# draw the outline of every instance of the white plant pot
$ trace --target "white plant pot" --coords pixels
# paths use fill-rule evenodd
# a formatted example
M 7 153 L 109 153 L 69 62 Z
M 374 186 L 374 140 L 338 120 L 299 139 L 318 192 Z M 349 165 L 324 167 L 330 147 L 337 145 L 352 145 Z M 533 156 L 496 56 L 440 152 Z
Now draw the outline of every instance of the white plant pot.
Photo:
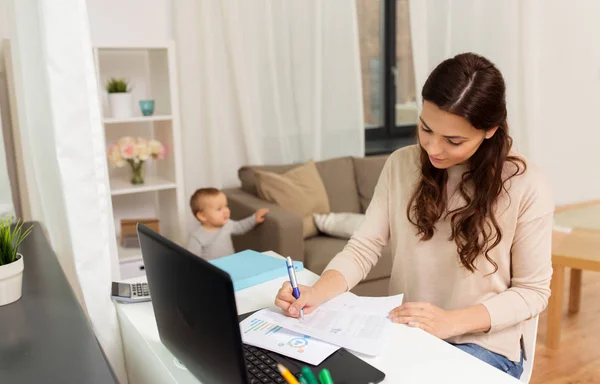
M 110 111 L 113 118 L 128 118 L 133 116 L 133 108 L 132 93 L 109 93 L 108 98 Z
M 22 281 L 24 266 L 22 254 L 18 254 L 18 260 L 12 263 L 0 266 L 0 306 L 6 305 L 16 301 L 21 298 L 22 292 Z

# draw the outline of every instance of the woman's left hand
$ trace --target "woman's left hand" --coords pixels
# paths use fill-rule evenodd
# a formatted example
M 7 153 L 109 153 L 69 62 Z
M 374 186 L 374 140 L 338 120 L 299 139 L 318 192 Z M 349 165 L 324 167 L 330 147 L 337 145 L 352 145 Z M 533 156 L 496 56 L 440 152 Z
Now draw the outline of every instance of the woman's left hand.
M 460 325 L 456 311 L 450 311 L 444 310 L 430 303 L 414 302 L 407 302 L 389 312 L 388 318 L 396 323 L 405 324 L 411 327 L 419 328 L 441 339 L 445 339 L 461 334 L 458 330 Z

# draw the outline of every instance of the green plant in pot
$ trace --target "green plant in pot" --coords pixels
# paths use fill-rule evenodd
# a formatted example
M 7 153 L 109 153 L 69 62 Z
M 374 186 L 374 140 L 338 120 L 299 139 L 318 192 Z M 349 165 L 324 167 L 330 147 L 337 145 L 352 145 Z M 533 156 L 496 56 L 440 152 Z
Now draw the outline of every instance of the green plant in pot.
M 23 222 L 19 220 L 13 224 L 13 217 L 7 217 L 0 220 L 0 306 L 12 303 L 20 298 L 22 293 L 22 279 L 24 266 L 23 257 L 18 251 L 21 244 L 32 231 L 33 226 L 25 227 Z
M 131 91 L 129 83 L 127 80 L 120 78 L 110 78 L 106 84 L 105 88 L 108 94 L 108 98 L 110 111 L 113 118 L 128 118 L 133 116 L 133 107 Z

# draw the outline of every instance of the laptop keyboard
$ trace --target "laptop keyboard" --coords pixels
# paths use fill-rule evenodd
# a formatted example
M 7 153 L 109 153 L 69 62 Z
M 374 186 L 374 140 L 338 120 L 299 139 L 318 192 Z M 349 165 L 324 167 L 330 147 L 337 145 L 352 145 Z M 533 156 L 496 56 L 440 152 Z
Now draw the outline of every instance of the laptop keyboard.
M 286 383 L 285 379 L 280 374 L 277 367 L 277 362 L 272 359 L 267 355 L 268 351 L 260 348 L 244 344 L 244 352 L 248 376 L 248 384 L 273 384 Z

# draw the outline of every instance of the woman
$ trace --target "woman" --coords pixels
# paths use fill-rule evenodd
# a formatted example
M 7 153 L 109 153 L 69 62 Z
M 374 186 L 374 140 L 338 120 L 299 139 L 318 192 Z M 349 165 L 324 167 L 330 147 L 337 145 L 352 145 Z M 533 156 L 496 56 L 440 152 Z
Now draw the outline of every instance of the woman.
M 322 303 L 352 288 L 365 278 L 381 256 L 383 247 L 390 243 L 393 257 L 389 294 L 404 293 L 404 303 L 389 314 L 391 321 L 423 329 L 517 378 L 521 375 L 523 358 L 520 341 L 524 322 L 540 313 L 547 304 L 551 274 L 551 240 L 554 205 L 548 186 L 539 171 L 511 151 L 512 140 L 508 133 L 504 80 L 496 67 L 489 60 L 468 52 L 444 61 L 431 73 L 422 90 L 423 106 L 418 125 L 419 145 L 401 149 L 390 155 L 382 171 L 364 222 L 345 247 L 330 263 L 316 284 L 312 287 L 300 286 L 301 297 L 295 300 L 288 282 L 278 292 L 275 303 L 290 316 L 297 317 L 301 307 L 306 315 Z

